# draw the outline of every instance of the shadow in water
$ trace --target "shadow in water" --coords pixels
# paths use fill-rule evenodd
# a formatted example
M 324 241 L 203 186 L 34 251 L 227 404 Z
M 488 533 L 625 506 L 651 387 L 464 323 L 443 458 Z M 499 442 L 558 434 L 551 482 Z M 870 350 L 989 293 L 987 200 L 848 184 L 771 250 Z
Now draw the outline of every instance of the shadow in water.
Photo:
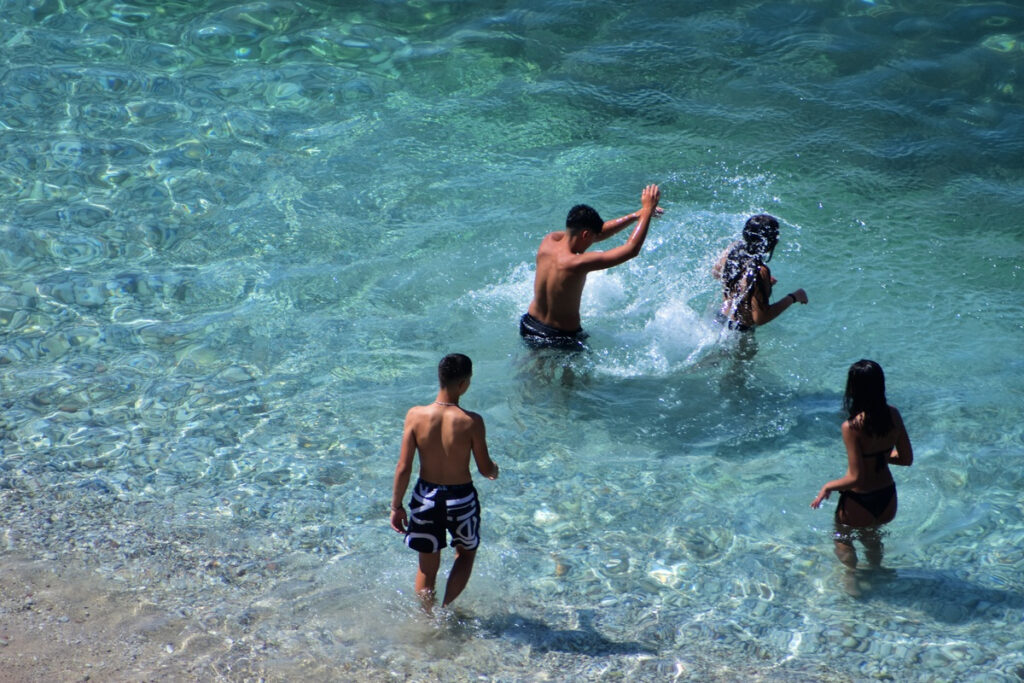
M 883 568 L 856 572 L 861 588 L 861 599 L 895 604 L 928 613 L 936 620 L 944 623 L 957 624 L 978 620 L 990 621 L 1000 612 L 1024 609 L 1024 594 L 1015 591 L 980 585 L 963 579 L 948 571 L 920 569 L 895 569 Z
M 548 391 L 555 389 L 570 391 L 586 385 L 593 362 L 590 350 L 586 348 L 575 350 L 545 349 L 526 348 L 519 359 L 516 375 L 518 380 L 525 385 Z
M 621 642 L 611 640 L 600 634 L 593 626 L 593 614 L 589 611 L 579 612 L 579 627 L 574 629 L 554 628 L 540 620 L 512 613 L 503 615 L 496 615 L 482 619 L 478 623 L 485 636 L 500 638 L 529 645 L 534 652 L 553 652 L 574 653 L 595 656 L 648 654 L 656 654 L 656 651 L 638 642 L 632 641 Z

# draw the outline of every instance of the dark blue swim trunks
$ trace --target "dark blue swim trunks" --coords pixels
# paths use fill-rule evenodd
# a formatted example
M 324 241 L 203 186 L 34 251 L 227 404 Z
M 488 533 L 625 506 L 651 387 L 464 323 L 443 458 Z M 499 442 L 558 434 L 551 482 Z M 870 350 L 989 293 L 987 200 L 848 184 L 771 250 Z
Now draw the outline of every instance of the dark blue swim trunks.
M 585 341 L 589 335 L 581 328 L 572 333 L 544 324 L 528 313 L 524 313 L 520 320 L 520 333 L 526 343 L 533 348 L 553 348 L 569 350 L 581 350 L 586 348 Z
M 453 485 L 438 485 L 418 479 L 412 493 L 409 505 L 409 519 L 406 537 L 406 545 L 417 552 L 432 553 L 440 551 L 446 544 L 446 531 L 452 535 L 451 546 L 461 546 L 467 550 L 475 550 L 479 544 L 480 509 L 476 490 L 472 483 Z

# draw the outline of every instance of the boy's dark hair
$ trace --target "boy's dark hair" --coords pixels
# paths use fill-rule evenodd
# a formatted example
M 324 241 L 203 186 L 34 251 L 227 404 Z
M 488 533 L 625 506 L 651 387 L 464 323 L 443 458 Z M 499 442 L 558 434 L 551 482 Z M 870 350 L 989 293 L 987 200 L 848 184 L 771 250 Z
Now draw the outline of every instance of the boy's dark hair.
M 566 227 L 571 235 L 576 235 L 584 230 L 588 230 L 595 235 L 600 235 L 604 222 L 596 211 L 588 205 L 583 204 L 579 204 L 572 207 L 568 213 L 566 220 Z
M 468 356 L 458 353 L 453 353 L 445 356 L 440 362 L 438 366 L 438 378 L 441 386 L 447 386 L 471 377 L 472 373 L 472 361 Z

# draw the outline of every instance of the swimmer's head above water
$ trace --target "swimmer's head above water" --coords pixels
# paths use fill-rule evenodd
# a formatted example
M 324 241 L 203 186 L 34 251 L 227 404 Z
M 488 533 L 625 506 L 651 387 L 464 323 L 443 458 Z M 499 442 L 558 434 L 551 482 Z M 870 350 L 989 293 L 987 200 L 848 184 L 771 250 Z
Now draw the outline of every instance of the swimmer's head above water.
M 596 237 L 601 234 L 604 222 L 596 210 L 588 205 L 583 204 L 579 204 L 572 207 L 568 213 L 566 220 L 566 228 L 571 235 L 575 236 L 586 230 Z
M 747 252 L 752 255 L 766 255 L 765 261 L 769 261 L 778 242 L 779 234 L 779 224 L 776 218 L 767 214 L 758 214 L 749 218 L 744 227 L 742 235 Z
M 721 277 L 728 288 L 736 285 L 742 277 L 747 276 L 754 282 L 757 278 L 759 267 L 770 261 L 779 238 L 779 224 L 776 218 L 767 214 L 759 214 L 750 217 L 746 222 L 742 234 L 742 242 L 736 243 L 730 250 L 722 266 Z
M 472 374 L 472 361 L 468 356 L 458 353 L 453 353 L 445 356 L 440 362 L 438 366 L 438 377 L 440 386 L 445 387 L 452 386 L 471 378 Z

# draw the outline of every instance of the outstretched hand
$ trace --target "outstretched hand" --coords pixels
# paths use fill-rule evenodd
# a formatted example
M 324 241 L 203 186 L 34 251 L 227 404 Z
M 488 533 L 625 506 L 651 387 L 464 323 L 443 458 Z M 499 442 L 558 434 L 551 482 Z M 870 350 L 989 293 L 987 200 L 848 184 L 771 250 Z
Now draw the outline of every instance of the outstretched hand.
M 792 292 L 794 299 L 798 302 L 802 304 L 808 304 L 808 298 L 806 292 L 801 288 Z
M 812 509 L 818 509 L 823 501 L 829 498 L 831 492 L 824 487 L 823 487 L 817 496 L 811 504 Z

